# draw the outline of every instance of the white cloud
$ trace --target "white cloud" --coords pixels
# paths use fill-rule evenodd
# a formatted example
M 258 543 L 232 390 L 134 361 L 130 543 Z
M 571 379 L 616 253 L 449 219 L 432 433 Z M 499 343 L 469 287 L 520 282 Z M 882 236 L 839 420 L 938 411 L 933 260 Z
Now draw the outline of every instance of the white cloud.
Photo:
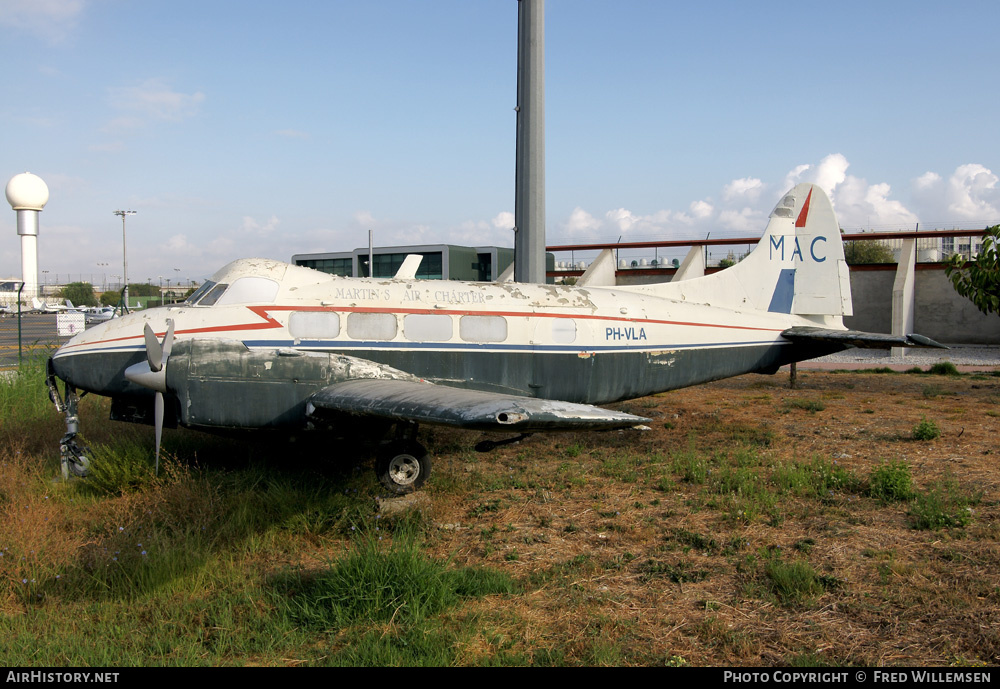
M 280 221 L 276 216 L 272 215 L 269 219 L 261 223 L 249 216 L 243 216 L 241 224 L 241 233 L 259 236 L 266 236 L 271 234 L 279 225 Z
M 633 240 L 639 237 L 676 239 L 711 236 L 755 236 L 764 231 L 774 200 L 768 191 L 779 187 L 751 175 L 735 179 L 722 187 L 719 204 L 709 198 L 693 201 L 681 212 L 665 209 L 646 215 L 639 215 L 625 208 L 617 208 L 605 212 L 603 218 L 577 207 L 564 222 L 555 224 L 550 233 L 554 238 L 563 235 L 555 244 L 566 240 L 583 242 L 612 240 L 628 232 Z M 845 227 L 875 227 L 912 228 L 919 216 L 901 201 L 893 198 L 891 186 L 886 183 L 870 184 L 866 179 L 846 174 L 850 164 L 844 155 L 835 152 L 816 163 L 798 165 L 789 171 L 780 185 L 782 192 L 802 182 L 812 182 L 824 189 L 830 196 L 839 219 Z M 964 166 L 950 183 L 952 194 L 967 206 L 997 193 L 998 181 L 986 168 Z M 944 186 L 931 172 L 914 185 L 929 190 Z
M 937 173 L 928 171 L 913 181 L 913 195 L 921 216 L 928 222 L 949 225 L 992 224 L 1000 220 L 1000 178 L 984 165 L 972 163 L 959 166 L 947 180 Z
M 355 224 L 366 227 L 371 230 L 376 223 L 374 217 L 370 211 L 364 210 L 354 212 L 353 216 L 353 220 Z
M 692 202 L 689 207 L 693 217 L 697 219 L 702 219 L 710 217 L 714 213 L 714 208 L 711 203 L 703 200 Z
M 800 165 L 789 172 L 785 179 L 784 190 L 789 189 L 802 182 L 808 182 L 816 184 L 822 188 L 828 195 L 833 196 L 834 189 L 846 180 L 846 171 L 849 165 L 846 157 L 838 153 L 827 155 L 818 165 Z
M 949 180 L 947 189 L 948 211 L 960 219 L 969 219 L 996 218 L 998 214 L 998 205 L 1000 205 L 1000 188 L 998 188 L 998 177 L 990 170 L 979 164 L 968 164 L 958 167 Z
M 179 122 L 196 115 L 205 99 L 203 92 L 185 93 L 174 90 L 159 79 L 148 79 L 140 84 L 129 87 L 114 87 L 109 89 L 109 97 L 111 105 L 124 114 L 115 118 L 105 127 L 105 131 L 114 131 L 122 129 L 135 129 L 154 121 Z
M 766 225 L 766 216 L 764 211 L 752 209 L 748 206 L 738 210 L 729 209 L 719 212 L 718 221 L 723 229 L 751 236 L 759 234 Z
M 601 222 L 589 213 L 581 208 L 577 207 L 571 213 L 564 226 L 567 231 L 571 233 L 592 232 L 601 227 Z
M 727 203 L 738 203 L 743 202 L 756 203 L 767 186 L 760 179 L 748 177 L 734 180 L 723 188 L 723 200 Z
M 27 32 L 54 43 L 64 40 L 73 30 L 86 5 L 85 0 L 3 0 L 0 4 L 0 25 Z
M 919 191 L 932 190 L 941 183 L 942 177 L 935 172 L 928 171 L 915 180 L 913 184 L 915 189 Z
M 847 176 L 833 191 L 832 200 L 841 226 L 846 228 L 891 227 L 896 230 L 906 226 L 912 229 L 918 220 L 917 215 L 908 209 L 900 202 L 889 198 L 891 190 L 890 185 L 883 183 L 870 185 L 866 180 L 852 176 Z
M 612 225 L 617 228 L 620 232 L 626 232 L 641 220 L 628 209 L 620 208 L 606 213 L 606 217 Z
M 514 213 L 507 211 L 502 211 L 495 216 L 492 221 L 493 228 L 510 231 L 515 227 L 515 218 Z

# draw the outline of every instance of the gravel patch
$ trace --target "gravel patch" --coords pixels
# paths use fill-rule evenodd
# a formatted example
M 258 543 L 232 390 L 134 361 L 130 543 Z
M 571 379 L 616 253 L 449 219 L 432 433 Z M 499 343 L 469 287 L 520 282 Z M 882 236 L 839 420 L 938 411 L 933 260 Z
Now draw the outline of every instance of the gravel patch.
M 867 364 L 875 366 L 909 365 L 918 366 L 929 366 L 939 362 L 950 362 L 958 366 L 1000 366 L 1000 345 L 949 345 L 951 349 L 945 350 L 929 348 L 907 348 L 903 356 L 891 356 L 891 350 L 853 349 L 811 360 L 815 362 L 843 363 L 848 364 Z

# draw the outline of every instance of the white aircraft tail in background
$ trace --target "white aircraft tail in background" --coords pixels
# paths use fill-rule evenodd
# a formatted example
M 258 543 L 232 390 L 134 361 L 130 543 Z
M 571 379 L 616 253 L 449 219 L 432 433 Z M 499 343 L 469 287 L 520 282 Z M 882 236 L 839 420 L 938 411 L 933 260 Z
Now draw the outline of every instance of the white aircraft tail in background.
M 76 311 L 78 310 L 69 299 L 66 299 L 63 304 L 46 303 L 37 298 L 32 298 L 33 311 L 40 313 L 57 313 L 69 311 Z

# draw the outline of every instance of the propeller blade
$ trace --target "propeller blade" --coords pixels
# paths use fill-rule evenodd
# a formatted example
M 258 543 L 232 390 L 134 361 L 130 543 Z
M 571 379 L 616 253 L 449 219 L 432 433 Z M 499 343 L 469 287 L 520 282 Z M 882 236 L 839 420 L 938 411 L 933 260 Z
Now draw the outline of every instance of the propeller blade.
M 168 327 L 161 345 L 162 347 L 162 363 L 165 363 L 169 357 L 174 339 L 174 332 L 175 324 L 173 319 L 167 319 L 166 322 Z
M 156 338 L 155 333 L 147 322 L 144 329 L 144 335 L 147 358 L 150 370 L 157 373 L 162 367 L 163 355 L 163 350 L 160 343 Z
M 167 318 L 167 331 L 163 335 L 163 343 L 156 339 L 156 335 L 148 322 L 142 332 L 146 342 L 146 359 L 149 363 L 149 370 L 155 372 L 160 370 L 170 355 L 170 351 L 174 344 L 174 318 Z
M 155 474 L 158 475 L 158 467 L 162 434 L 164 415 L 164 400 L 162 392 L 156 392 L 155 399 L 154 413 L 156 450 L 155 461 Z

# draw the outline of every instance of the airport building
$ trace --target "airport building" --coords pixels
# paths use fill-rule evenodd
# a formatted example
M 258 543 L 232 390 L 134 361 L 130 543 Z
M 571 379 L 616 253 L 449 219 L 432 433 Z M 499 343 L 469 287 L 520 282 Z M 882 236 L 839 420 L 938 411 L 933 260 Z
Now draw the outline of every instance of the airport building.
M 476 281 L 494 281 L 513 263 L 515 251 L 511 248 L 489 247 L 470 247 L 438 244 L 409 246 L 377 247 L 372 250 L 373 269 L 371 276 L 377 278 L 390 278 L 394 276 L 408 255 L 417 254 L 423 257 L 416 274 L 417 279 L 434 279 Z M 297 254 L 292 256 L 292 263 L 336 275 L 348 277 L 369 277 L 369 249 L 365 247 L 348 252 Z M 552 255 L 548 254 L 547 263 L 555 264 Z

